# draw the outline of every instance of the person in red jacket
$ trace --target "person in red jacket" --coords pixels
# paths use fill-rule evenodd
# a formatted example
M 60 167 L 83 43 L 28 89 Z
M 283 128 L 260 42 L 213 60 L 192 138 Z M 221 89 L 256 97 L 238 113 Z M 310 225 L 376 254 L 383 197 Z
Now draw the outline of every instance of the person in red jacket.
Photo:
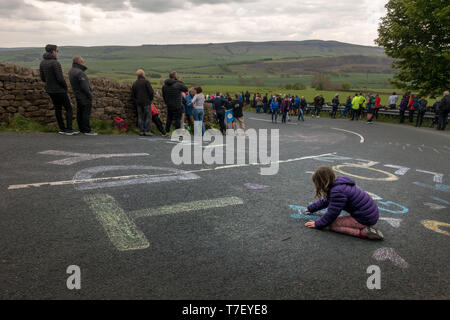
M 375 98 L 375 104 L 374 115 L 377 120 L 378 120 L 378 114 L 379 110 L 381 107 L 381 97 L 380 99 L 379 94 L 377 94 Z
M 414 113 L 416 109 L 415 107 L 416 99 L 418 99 L 417 96 L 412 94 L 408 105 L 409 115 L 409 122 L 411 123 L 413 122 L 414 114 Z
M 151 107 L 152 120 L 155 124 L 163 136 L 167 136 L 167 134 L 164 129 L 163 125 L 159 117 L 159 112 L 157 108 L 152 104 Z

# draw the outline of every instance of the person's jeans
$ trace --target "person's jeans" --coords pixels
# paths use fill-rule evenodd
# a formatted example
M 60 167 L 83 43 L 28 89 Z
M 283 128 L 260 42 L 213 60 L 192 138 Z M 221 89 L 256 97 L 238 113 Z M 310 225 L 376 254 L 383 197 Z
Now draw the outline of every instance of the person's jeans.
M 341 116 L 341 118 L 344 117 L 346 117 L 348 112 L 350 109 L 351 108 L 346 107 L 343 112 Z
M 300 120 L 304 121 L 303 112 L 303 111 L 300 107 L 299 111 L 298 120 L 302 119 Z
M 333 106 L 332 109 L 331 118 L 336 118 L 337 112 L 338 107 L 337 106 Z
M 67 93 L 48 93 L 53 103 L 55 110 L 55 114 L 59 127 L 61 131 L 72 130 L 73 113 L 72 108 L 69 97 L 68 97 Z M 62 108 L 63 106 L 66 112 L 66 116 L 67 126 L 65 126 L 62 114 Z
M 276 123 L 278 116 L 278 112 L 277 110 L 273 110 L 272 113 L 272 122 L 275 120 Z
M 444 130 L 446 129 L 448 114 L 449 114 L 449 110 L 444 111 L 442 110 L 441 109 L 439 116 L 439 120 L 437 129 L 440 130 Z
M 267 103 L 264 103 L 263 110 L 264 113 L 267 113 L 268 105 Z
M 84 101 L 77 99 L 77 121 L 80 132 L 85 133 L 91 132 L 90 121 L 90 117 L 92 106 L 92 102 L 90 101 Z
M 283 111 L 282 116 L 282 123 L 286 123 L 286 119 L 288 111 L 287 113 L 287 111 Z
M 319 117 L 320 116 L 321 108 L 320 106 L 316 106 L 315 109 L 315 116 Z
M 138 119 L 138 123 L 139 131 L 142 133 L 151 131 L 151 106 L 149 105 L 145 106 L 139 105 L 137 107 Z
M 175 123 L 175 129 L 180 129 L 181 125 L 181 108 L 177 109 L 168 109 L 167 112 L 166 128 L 166 133 L 169 133 L 171 128 L 172 122 L 173 120 Z
M 194 135 L 200 135 L 200 127 L 202 132 L 201 136 L 202 135 L 203 136 L 205 131 L 204 122 L 203 123 L 204 117 L 204 109 L 194 108 L 193 112 L 194 122 Z

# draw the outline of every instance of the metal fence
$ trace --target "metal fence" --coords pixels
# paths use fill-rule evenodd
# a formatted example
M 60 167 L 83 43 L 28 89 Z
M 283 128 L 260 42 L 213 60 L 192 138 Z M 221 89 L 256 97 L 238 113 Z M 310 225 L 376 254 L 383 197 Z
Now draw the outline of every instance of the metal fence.
M 397 109 L 392 109 L 392 110 L 380 108 L 379 112 L 377 113 L 380 115 L 386 115 L 394 117 L 399 117 L 400 113 L 401 112 Z M 424 116 L 424 118 L 433 119 L 435 118 L 435 113 L 433 112 L 426 112 Z M 321 109 L 321 111 L 331 111 L 332 107 L 328 105 L 324 105 Z M 308 105 L 306 109 L 309 111 L 313 110 L 315 107 L 312 105 Z M 343 112 L 346 108 L 343 106 L 339 106 L 338 109 L 339 112 Z M 406 118 L 409 114 L 407 113 L 410 111 L 408 111 L 404 113 Z M 366 108 L 362 109 L 366 111 Z

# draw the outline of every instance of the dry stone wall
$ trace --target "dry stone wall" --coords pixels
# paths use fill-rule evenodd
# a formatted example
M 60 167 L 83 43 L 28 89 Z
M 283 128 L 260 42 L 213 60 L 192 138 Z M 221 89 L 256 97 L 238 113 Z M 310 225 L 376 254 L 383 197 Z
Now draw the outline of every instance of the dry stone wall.
M 39 71 L 32 69 L 8 63 L 0 63 L 0 125 L 7 125 L 12 117 L 17 113 L 29 119 L 45 125 L 57 125 L 53 106 L 49 97 L 45 92 L 44 83 L 40 80 Z M 137 122 L 137 114 L 130 97 L 131 83 L 121 83 L 115 80 L 103 78 L 92 78 L 90 81 L 94 91 L 93 107 L 91 118 L 103 120 L 112 120 L 116 116 L 123 118 L 128 124 L 135 125 Z M 166 107 L 162 99 L 161 90 L 157 89 L 155 92 L 155 98 L 153 102 L 160 112 L 160 116 L 164 123 L 166 119 Z M 212 106 L 209 104 L 205 104 L 205 122 L 213 123 L 213 119 Z M 70 85 L 68 78 L 66 76 L 66 80 L 69 87 L 69 94 L 74 112 L 74 119 L 76 116 L 76 103 Z M 66 75 L 68 70 L 63 70 Z

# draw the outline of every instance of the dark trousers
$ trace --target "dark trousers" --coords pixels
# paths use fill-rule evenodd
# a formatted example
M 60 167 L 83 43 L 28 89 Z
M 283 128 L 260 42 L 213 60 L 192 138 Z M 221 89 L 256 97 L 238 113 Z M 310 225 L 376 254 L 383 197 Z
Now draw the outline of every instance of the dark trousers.
M 80 132 L 85 133 L 91 132 L 90 122 L 90 118 L 92 106 L 92 102 L 90 101 L 83 101 L 79 99 L 77 99 L 77 121 Z
M 225 116 L 225 110 L 218 110 L 216 113 L 216 115 L 220 125 L 220 131 L 223 133 L 221 134 L 226 134 Z
M 276 123 L 278 116 L 278 111 L 276 110 L 275 109 L 272 113 L 272 122 L 274 122 L 274 119 Z
M 352 114 L 351 112 L 352 117 L 351 120 L 356 120 L 354 119 L 358 120 L 359 116 L 359 109 L 352 109 Z
M 288 111 L 287 113 L 287 111 L 283 111 L 282 116 L 282 123 L 286 123 L 286 119 Z
M 425 111 L 419 111 L 417 117 L 416 123 L 416 127 L 419 126 L 419 127 L 422 126 L 423 121 L 425 113 Z
M 338 108 L 337 106 L 334 106 L 332 107 L 331 118 L 336 118 Z
M 181 109 L 168 109 L 167 114 L 166 128 L 165 129 L 167 133 L 169 133 L 171 128 L 172 122 L 173 121 L 174 121 L 175 129 L 180 129 L 181 125 Z
M 346 107 L 341 115 L 341 119 L 342 117 L 346 117 L 348 112 L 349 112 L 350 108 L 348 107 Z
M 138 119 L 138 123 L 139 131 L 142 133 L 151 131 L 151 123 L 152 119 L 151 112 L 151 106 L 149 105 L 146 106 L 142 105 L 138 105 L 137 108 Z
M 302 119 L 300 120 L 304 121 L 303 112 L 304 111 L 300 108 L 299 107 L 299 111 L 298 120 Z
M 411 110 L 410 108 L 409 113 L 409 122 L 412 123 L 413 121 L 415 110 Z
M 314 113 L 315 111 L 315 116 L 320 116 L 321 108 L 320 106 L 315 106 L 315 108 Z
M 73 113 L 71 104 L 67 93 L 48 93 L 53 103 L 55 109 L 55 113 L 58 124 L 61 131 L 72 130 Z M 62 114 L 62 108 L 63 106 L 66 112 L 66 116 L 67 126 L 65 126 Z
M 448 115 L 450 110 L 446 110 L 446 111 L 441 110 L 439 116 L 438 126 L 437 129 L 440 130 L 445 130 L 446 128 Z
M 163 127 L 163 125 L 160 119 L 158 114 L 156 114 L 152 117 L 152 121 L 154 122 L 158 129 L 161 133 L 161 134 L 165 135 L 166 133 Z
M 374 109 L 374 113 L 373 117 L 375 117 L 378 121 L 378 117 L 379 109 L 381 108 L 378 107 Z
M 404 123 L 405 114 L 405 110 L 400 109 L 400 114 L 399 112 L 400 117 L 400 121 L 398 122 L 403 123 Z

